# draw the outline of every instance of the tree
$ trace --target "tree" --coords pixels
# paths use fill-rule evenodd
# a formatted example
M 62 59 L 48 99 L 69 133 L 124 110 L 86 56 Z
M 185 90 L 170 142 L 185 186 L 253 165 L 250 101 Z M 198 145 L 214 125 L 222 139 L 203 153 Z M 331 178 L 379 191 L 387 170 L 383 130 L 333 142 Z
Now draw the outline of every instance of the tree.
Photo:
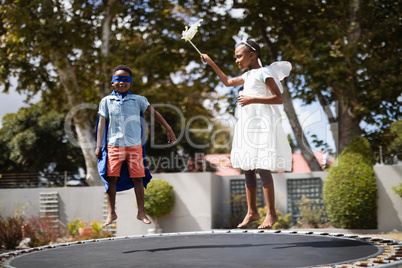
M 187 65 L 195 54 L 183 49 L 184 43 L 180 38 L 184 25 L 184 14 L 178 4 L 168 1 L 128 1 L 106 0 L 101 4 L 95 1 L 57 1 L 43 0 L 19 1 L 3 0 L 0 9 L 0 18 L 3 23 L 0 27 L 0 36 L 2 43 L 0 50 L 0 83 L 5 84 L 5 92 L 10 89 L 10 76 L 15 75 L 18 79 L 17 91 L 32 94 L 40 91 L 47 105 L 69 111 L 66 122 L 73 125 L 77 138 L 69 136 L 81 149 L 85 159 L 88 184 L 97 185 L 102 183 L 96 169 L 96 160 L 94 154 L 94 121 L 87 118 L 96 118 L 96 105 L 104 95 L 110 91 L 109 84 L 112 67 L 123 63 L 133 68 L 134 74 L 133 92 L 148 97 L 151 104 L 165 103 L 166 114 L 173 128 L 181 133 L 184 128 L 182 114 L 168 107 L 176 107 L 187 116 L 200 115 L 210 117 L 210 112 L 203 107 L 203 99 L 208 97 L 212 89 L 192 84 L 183 66 Z M 179 147 L 159 149 L 158 153 L 176 152 Z M 163 133 L 155 132 L 150 138 L 162 139 Z M 183 74 L 179 82 L 171 78 L 176 74 Z M 189 150 L 193 149 L 183 142 L 183 147 Z
M 362 134 L 367 136 L 371 133 L 361 127 L 362 122 L 374 126 L 375 132 L 380 133 L 401 116 L 400 106 L 402 101 L 398 97 L 400 93 L 400 60 L 393 55 L 400 53 L 400 42 L 396 38 L 396 32 L 400 27 L 397 11 L 400 3 L 396 1 L 344 1 L 335 3 L 324 1 L 308 2 L 294 2 L 289 8 L 289 13 L 286 17 L 292 18 L 295 22 L 292 28 L 285 31 L 289 33 L 288 55 L 299 66 L 298 73 L 305 81 L 299 81 L 300 87 L 296 87 L 295 97 L 301 98 L 308 103 L 317 98 L 327 113 L 329 120 L 336 119 L 335 140 L 339 140 L 337 151 L 340 153 L 351 139 Z M 333 116 L 327 108 L 332 102 L 336 102 L 337 114 Z
M 7 114 L 3 119 L 0 131 L 0 141 L 1 147 L 0 160 L 1 172 L 15 173 L 20 172 L 53 172 L 76 171 L 85 164 L 82 154 L 79 148 L 72 145 L 66 138 L 63 125 L 65 114 L 50 110 L 43 102 L 39 102 L 28 108 L 22 108 L 15 114 Z
M 81 5 L 75 1 L 70 8 L 68 2 L 54 1 L 3 1 L 1 8 L 1 17 L 3 25 L 0 31 L 4 42 L 1 51 L 1 80 L 5 85 L 5 91 L 9 89 L 9 78 L 11 74 L 18 75 L 17 91 L 27 91 L 35 93 L 41 90 L 45 100 L 53 100 L 53 104 L 62 102 L 65 108 L 70 109 L 82 103 L 93 101 L 96 97 L 95 84 L 90 82 L 97 78 L 94 71 L 95 65 L 84 64 L 90 59 L 95 62 L 96 47 L 92 45 L 96 38 L 96 29 L 89 18 L 92 10 L 90 6 Z M 86 161 L 86 166 L 89 182 L 97 184 L 96 160 L 93 156 L 93 127 L 89 121 L 84 119 L 93 117 L 94 113 L 87 110 L 82 110 L 74 116 L 75 128 L 78 136 L 78 140 Z M 60 98 L 61 94 L 66 98 Z
M 391 133 L 395 136 L 393 140 L 390 145 L 390 150 L 394 152 L 398 155 L 402 156 L 402 119 L 393 123 L 390 128 L 391 129 Z
M 289 60 L 294 66 L 289 80 L 294 86 L 291 97 L 303 99 L 306 104 L 317 101 L 321 104 L 327 115 L 335 141 L 339 143 L 336 150 L 339 154 L 351 139 L 362 134 L 367 136 L 372 133 L 362 128 L 362 122 L 375 127 L 373 132 L 380 133 L 392 123 L 400 118 L 402 112 L 399 108 L 402 100 L 399 95 L 401 91 L 400 59 L 394 56 L 400 54 L 400 42 L 398 31 L 401 25 L 398 13 L 401 5 L 398 1 L 373 0 L 369 1 L 344 0 L 340 2 L 316 1 L 288 1 L 282 0 L 271 2 L 260 0 L 234 1 L 233 8 L 240 10 L 244 14 L 236 19 L 227 20 L 226 27 L 235 27 L 239 30 L 235 35 L 246 34 L 255 39 L 258 43 L 263 44 L 263 63 L 280 59 Z M 285 96 L 285 109 L 297 138 L 303 138 L 304 136 L 291 109 L 290 97 Z M 304 140 L 298 142 L 298 146 L 303 145 L 309 150 L 308 144 Z M 337 111 L 334 115 L 329 107 L 335 103 Z M 221 41 L 218 46 L 226 51 L 220 44 L 228 41 Z M 225 17 L 215 16 L 218 21 Z M 228 39 L 232 40 L 233 36 L 228 34 Z M 221 0 L 216 2 L 223 4 Z
M 223 12 L 225 1 L 210 2 L 200 1 L 195 1 L 194 13 L 198 13 L 202 11 L 206 22 L 201 31 L 208 31 L 208 35 L 204 39 L 205 47 L 209 47 L 208 52 L 220 65 L 225 73 L 236 76 L 240 74 L 233 58 L 233 53 L 236 43 L 233 37 L 235 36 L 240 39 L 240 34 L 247 34 L 257 41 L 257 43 L 262 44 L 263 62 L 272 62 L 283 58 L 283 54 L 288 41 L 287 36 L 283 34 L 282 19 L 288 24 L 285 17 L 271 11 L 278 4 L 280 8 L 289 5 L 285 2 L 279 4 L 271 2 L 255 0 L 249 0 L 247 1 L 234 1 L 233 8 L 243 10 L 243 16 L 239 18 L 232 16 L 230 12 Z M 285 82 L 284 102 L 284 108 L 295 135 L 297 142 L 302 154 L 312 171 L 321 170 L 321 166 L 317 161 L 304 134 L 291 100 L 291 96 Z M 210 77 L 215 75 L 211 69 L 199 70 L 204 73 L 203 79 L 214 80 Z M 237 88 L 230 92 L 230 101 L 234 104 Z M 221 29 L 226 31 L 224 35 L 220 35 L 217 31 L 219 25 Z M 266 32 L 269 27 L 270 33 Z M 216 86 L 215 83 L 210 86 Z M 218 48 L 219 52 L 215 52 Z M 223 36 L 227 37 L 222 39 Z
M 390 132 L 387 136 L 389 143 L 389 144 L 386 148 L 385 152 L 388 157 L 386 158 L 390 158 L 392 157 L 391 163 L 395 164 L 395 159 L 397 162 L 397 160 L 402 158 L 402 119 L 401 119 L 391 124 L 390 128 Z
M 134 92 L 147 97 L 152 104 L 165 104 L 164 113 L 171 121 L 172 127 L 182 133 L 187 126 L 185 117 L 204 116 L 209 119 L 212 115 L 203 105 L 204 99 L 209 98 L 214 104 L 218 100 L 211 94 L 220 81 L 213 72 L 199 61 L 199 55 L 189 44 L 180 39 L 184 25 L 188 25 L 194 17 L 202 17 L 205 22 L 193 40 L 201 51 L 209 53 L 222 67 L 223 71 L 233 76 L 241 74 L 235 66 L 232 51 L 240 34 L 247 33 L 263 45 L 264 62 L 280 59 L 287 59 L 293 63 L 294 69 L 289 80 L 295 87 L 290 96 L 285 96 L 285 106 L 291 122 L 295 122 L 295 136 L 301 139 L 297 142 L 299 147 L 304 145 L 308 162 L 314 163 L 315 158 L 308 159 L 309 147 L 292 111 L 290 97 L 302 98 L 307 104 L 317 100 L 324 107 L 336 140 L 339 132 L 339 153 L 351 138 L 362 133 L 367 135 L 373 134 L 361 128 L 361 122 L 376 126 L 374 132 L 386 131 L 392 122 L 400 118 L 400 59 L 394 56 L 400 53 L 398 1 L 373 0 L 361 2 L 344 0 L 336 3 L 325 1 L 290 1 L 281 0 L 270 2 L 259 0 L 234 1 L 233 8 L 243 8 L 243 17 L 233 15 L 225 0 L 208 1 L 192 0 L 164 1 L 131 1 L 119 0 L 87 1 L 80 0 L 60 1 L 41 0 L 23 1 L 2 0 L 0 7 L 0 40 L 0 83 L 9 91 L 11 75 L 18 78 L 17 91 L 34 94 L 40 90 L 46 104 L 56 109 L 72 111 L 68 115 L 85 159 L 88 182 L 95 184 L 101 183 L 96 170 L 96 160 L 93 153 L 94 139 L 93 131 L 95 122 L 87 118 L 96 118 L 96 106 L 102 96 L 108 94 L 111 69 L 116 65 L 124 63 L 134 68 Z M 200 151 L 183 138 L 179 147 L 159 149 L 149 148 L 147 153 L 167 155 L 180 149 L 190 152 Z M 228 94 L 229 111 L 234 112 L 237 87 Z M 150 138 L 162 141 L 164 133 L 155 130 Z M 334 115 L 328 107 L 337 102 L 338 113 Z M 176 107 L 181 113 L 171 107 Z

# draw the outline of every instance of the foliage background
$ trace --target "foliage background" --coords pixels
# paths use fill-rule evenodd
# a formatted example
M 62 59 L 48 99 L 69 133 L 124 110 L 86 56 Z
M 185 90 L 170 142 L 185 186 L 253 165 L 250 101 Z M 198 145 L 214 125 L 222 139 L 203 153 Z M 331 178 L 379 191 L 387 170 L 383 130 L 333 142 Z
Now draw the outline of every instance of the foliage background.
M 27 1 L 2 0 L 0 8 L 0 82 L 5 92 L 10 90 L 12 77 L 17 78 L 16 91 L 31 96 L 40 91 L 43 103 L 42 115 L 47 121 L 40 131 L 22 123 L 14 132 L 3 128 L 13 128 L 21 122 L 10 116 L 3 119 L 0 160 L 2 172 L 11 172 L 30 169 L 49 169 L 49 162 L 52 169 L 71 169 L 81 165 L 84 158 L 89 182 L 97 183 L 93 149 L 81 146 L 82 156 L 77 156 L 76 148 L 65 143 L 59 119 L 76 106 L 85 103 L 97 105 L 102 97 L 110 92 L 110 79 L 112 67 L 122 63 L 131 66 L 134 72 L 133 92 L 147 97 L 151 104 L 172 104 L 184 114 L 187 121 L 196 116 L 201 116 L 213 122 L 213 117 L 220 112 L 219 103 L 223 98 L 228 105 L 223 112 L 234 113 L 238 88 L 231 88 L 225 96 L 219 96 L 215 90 L 221 84 L 212 69 L 200 62 L 198 53 L 180 38 L 183 28 L 202 17 L 205 21 L 193 41 L 202 52 L 208 53 L 229 76 L 241 75 L 234 61 L 233 49 L 243 36 L 255 39 L 262 46 L 262 61 L 267 64 L 276 60 L 288 60 L 295 66 L 285 85 L 287 100 L 285 109 L 291 121 L 298 148 L 308 153 L 311 145 L 300 137 L 316 133 L 305 133 L 297 123 L 297 117 L 291 117 L 292 98 L 302 100 L 303 104 L 319 103 L 323 108 L 340 153 L 353 137 L 362 135 L 369 139 L 373 149 L 377 150 L 381 144 L 386 157 L 397 152 L 390 145 L 397 135 L 390 130 L 390 125 L 401 118 L 402 110 L 400 57 L 401 47 L 400 32 L 402 23 L 399 18 L 400 2 L 389 0 L 350 1 L 345 0 L 335 3 L 324 1 L 280 1 L 270 2 L 259 0 L 230 1 L 222 0 L 133 1 L 115 0 L 93 1 L 76 0 L 64 1 L 37 0 Z M 147 143 L 147 154 L 156 158 L 169 157 L 171 153 L 189 159 L 197 152 L 228 152 L 231 147 L 215 149 L 210 142 L 212 130 L 221 123 L 215 122 L 216 126 L 209 126 L 202 120 L 195 120 L 190 127 L 208 130 L 204 132 L 190 132 L 192 143 L 207 145 L 201 148 L 195 147 L 185 138 L 176 146 L 161 150 L 152 148 Z M 74 115 L 74 135 L 83 143 L 94 144 L 93 133 L 97 110 L 86 110 Z M 60 150 L 35 159 L 35 154 L 49 136 L 57 141 Z M 185 127 L 177 114 L 166 106 L 159 109 L 177 132 Z M 156 125 L 152 138 L 160 145 L 165 139 L 165 131 Z M 34 115 L 26 110 L 18 115 L 28 122 Z M 314 142 L 321 147 L 328 145 L 318 139 Z M 162 171 L 178 171 L 177 166 Z M 231 137 L 222 135 L 223 142 Z M 207 99 L 210 107 L 204 106 Z M 314 160 L 306 158 L 309 163 Z

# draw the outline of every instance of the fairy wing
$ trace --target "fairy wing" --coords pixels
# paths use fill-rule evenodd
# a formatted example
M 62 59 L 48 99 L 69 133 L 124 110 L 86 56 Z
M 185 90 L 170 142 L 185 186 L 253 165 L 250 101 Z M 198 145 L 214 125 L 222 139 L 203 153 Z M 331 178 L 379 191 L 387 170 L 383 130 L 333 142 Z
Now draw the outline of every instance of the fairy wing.
M 277 62 L 273 62 L 268 68 L 269 68 L 271 72 L 276 73 L 273 75 L 276 75 L 279 80 L 283 80 L 285 77 L 289 76 L 292 66 L 290 62 L 286 61 L 275 61 Z
M 283 92 L 283 88 L 281 83 L 279 82 L 289 75 L 292 68 L 292 66 L 290 62 L 286 61 L 277 61 L 275 62 L 274 62 L 267 67 L 271 73 L 281 92 L 282 94 Z

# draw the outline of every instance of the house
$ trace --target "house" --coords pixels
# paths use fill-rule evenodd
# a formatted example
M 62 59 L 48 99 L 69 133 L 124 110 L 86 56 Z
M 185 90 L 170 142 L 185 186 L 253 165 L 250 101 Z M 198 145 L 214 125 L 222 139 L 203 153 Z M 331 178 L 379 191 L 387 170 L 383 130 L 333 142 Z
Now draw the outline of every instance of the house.
M 230 160 L 230 153 L 226 154 L 209 154 L 205 155 L 205 160 L 214 166 L 217 170 L 214 174 L 221 176 L 236 176 L 241 174 L 239 169 L 232 168 Z M 296 152 L 292 154 L 292 160 L 293 160 L 291 173 L 310 173 L 311 171 L 306 161 L 300 152 Z M 319 152 L 313 152 L 318 162 L 322 165 L 325 160 L 325 167 L 329 167 L 334 162 L 334 158 L 327 158 L 324 152 L 323 151 Z

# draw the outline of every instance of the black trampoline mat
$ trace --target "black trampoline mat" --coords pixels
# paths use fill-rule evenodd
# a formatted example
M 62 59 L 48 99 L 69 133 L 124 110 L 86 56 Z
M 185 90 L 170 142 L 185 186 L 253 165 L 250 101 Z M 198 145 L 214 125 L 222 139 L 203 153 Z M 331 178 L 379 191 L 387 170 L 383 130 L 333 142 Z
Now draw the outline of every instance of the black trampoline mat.
M 259 233 L 243 232 L 217 233 L 203 233 L 164 234 L 160 236 L 151 236 L 147 237 L 137 236 L 112 240 L 102 240 L 98 242 L 89 242 L 67 246 L 60 246 L 53 249 L 39 251 L 25 254 L 13 259 L 9 263 L 11 267 L 23 268 L 70 267 L 196 267 L 284 267 L 288 268 L 295 267 L 307 267 L 349 262 L 373 257 L 382 253 L 382 248 L 368 242 L 347 238 L 342 238 L 319 235 L 272 233 Z

